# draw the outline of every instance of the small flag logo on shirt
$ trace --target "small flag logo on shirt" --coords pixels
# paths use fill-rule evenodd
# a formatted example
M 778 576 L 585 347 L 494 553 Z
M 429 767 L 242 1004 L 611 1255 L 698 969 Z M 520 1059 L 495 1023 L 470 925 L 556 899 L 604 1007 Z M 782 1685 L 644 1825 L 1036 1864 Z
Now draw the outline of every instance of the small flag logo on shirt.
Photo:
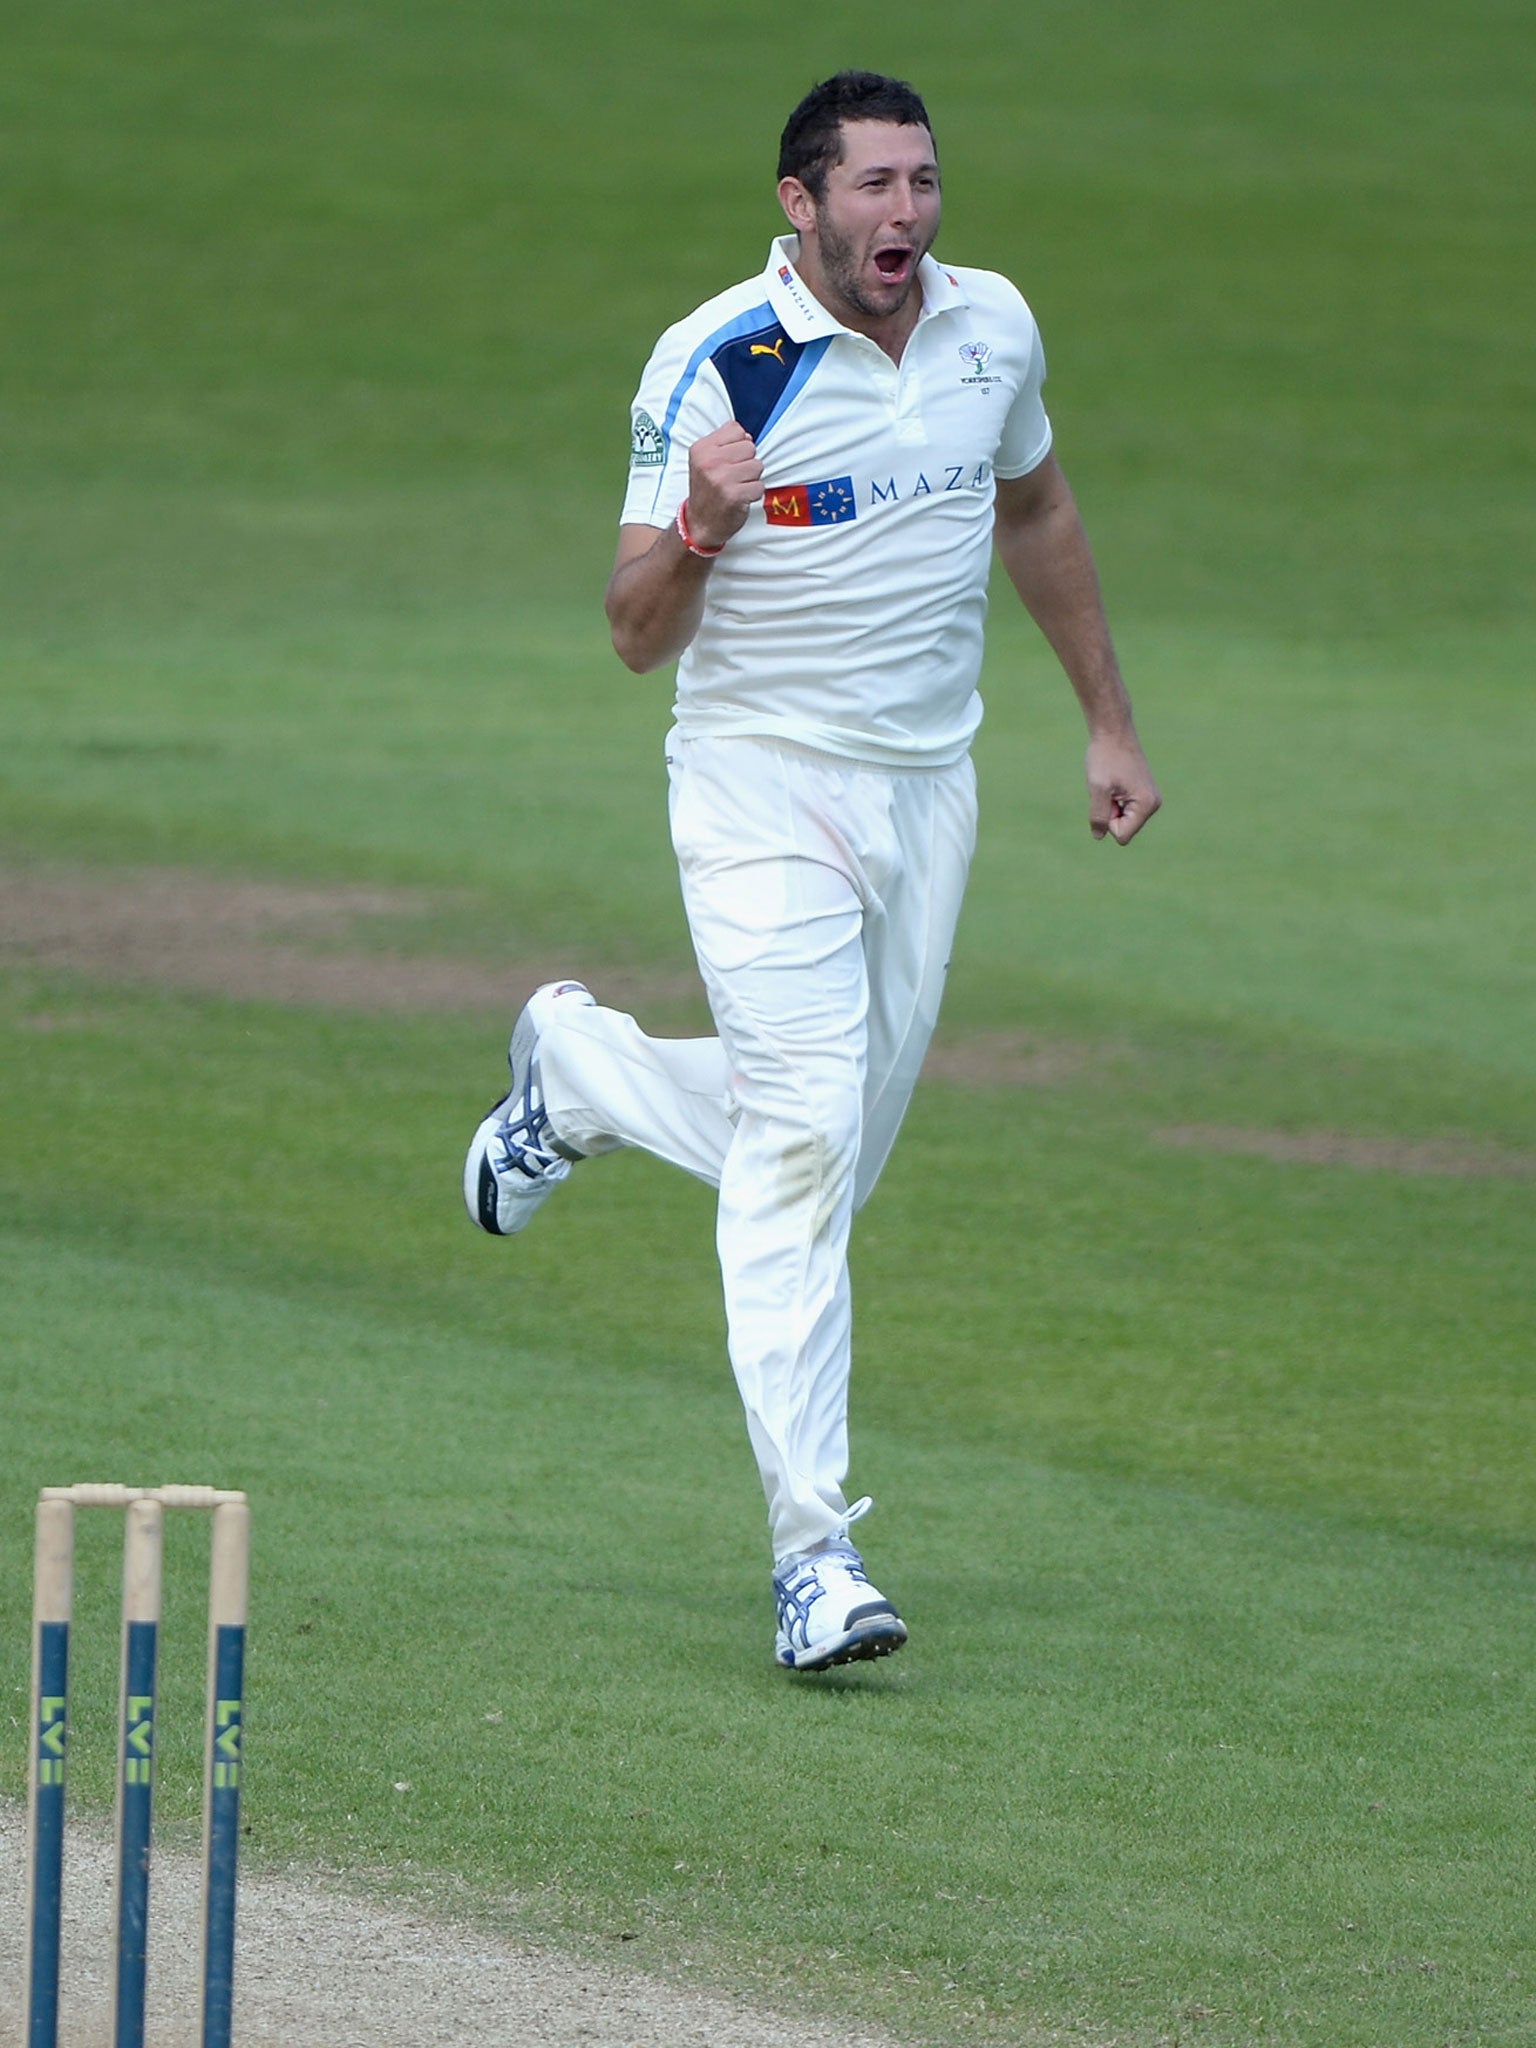
M 767 490 L 764 501 L 766 522 L 771 525 L 803 527 L 839 524 L 857 517 L 857 504 L 851 475 L 814 483 L 779 486 Z

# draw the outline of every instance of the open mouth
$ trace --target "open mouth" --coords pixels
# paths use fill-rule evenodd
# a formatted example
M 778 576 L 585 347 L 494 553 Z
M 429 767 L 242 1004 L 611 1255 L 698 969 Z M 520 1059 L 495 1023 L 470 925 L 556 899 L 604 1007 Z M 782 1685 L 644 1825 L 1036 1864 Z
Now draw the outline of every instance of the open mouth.
M 874 251 L 874 264 L 883 282 L 894 284 L 905 282 L 912 275 L 914 252 L 909 246 L 889 245 Z

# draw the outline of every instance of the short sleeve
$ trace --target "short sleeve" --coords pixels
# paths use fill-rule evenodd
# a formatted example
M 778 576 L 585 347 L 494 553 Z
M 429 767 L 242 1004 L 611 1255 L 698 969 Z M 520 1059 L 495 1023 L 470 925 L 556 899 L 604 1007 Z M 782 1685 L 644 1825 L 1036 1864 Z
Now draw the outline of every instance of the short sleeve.
M 1046 369 L 1042 340 L 1032 314 L 1021 299 L 1020 306 L 1029 329 L 1029 350 L 1026 370 L 1007 414 L 994 463 L 995 474 L 1002 479 L 1016 478 L 1032 471 L 1045 459 L 1052 445 L 1052 429 L 1041 395 Z
M 631 409 L 630 463 L 621 524 L 647 524 L 662 528 L 671 525 L 688 491 L 688 452 L 694 441 L 732 418 L 730 402 L 714 365 L 702 354 L 689 356 L 681 330 L 675 329 L 662 337 L 648 364 Z

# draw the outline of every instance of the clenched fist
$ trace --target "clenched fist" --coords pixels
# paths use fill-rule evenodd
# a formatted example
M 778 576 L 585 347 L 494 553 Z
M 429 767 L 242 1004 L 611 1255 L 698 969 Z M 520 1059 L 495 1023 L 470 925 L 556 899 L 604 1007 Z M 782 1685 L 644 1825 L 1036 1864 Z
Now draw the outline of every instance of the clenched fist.
M 738 422 L 732 421 L 695 441 L 689 450 L 689 484 L 687 514 L 689 533 L 701 548 L 720 547 L 743 526 L 751 507 L 763 498 L 763 469 L 754 440 Z

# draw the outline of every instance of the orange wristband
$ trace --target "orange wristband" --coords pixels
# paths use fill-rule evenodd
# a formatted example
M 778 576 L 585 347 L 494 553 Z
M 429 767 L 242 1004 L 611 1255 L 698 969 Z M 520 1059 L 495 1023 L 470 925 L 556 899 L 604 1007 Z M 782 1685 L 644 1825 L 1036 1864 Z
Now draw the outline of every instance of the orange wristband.
M 715 557 L 723 551 L 724 543 L 713 547 L 707 547 L 699 544 L 691 537 L 686 520 L 686 499 L 679 505 L 676 523 L 677 531 L 685 548 L 696 557 L 707 559 Z

